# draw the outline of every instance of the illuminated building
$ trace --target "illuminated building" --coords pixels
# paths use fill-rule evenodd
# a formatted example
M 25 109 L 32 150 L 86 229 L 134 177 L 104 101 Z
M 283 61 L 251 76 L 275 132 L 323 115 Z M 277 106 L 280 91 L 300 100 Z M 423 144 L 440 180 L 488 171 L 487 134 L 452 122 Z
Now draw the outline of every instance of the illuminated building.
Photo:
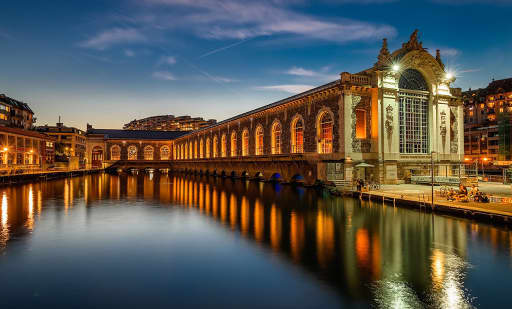
M 464 107 L 464 149 L 466 161 L 477 161 L 486 158 L 497 166 L 504 161 L 512 161 L 511 135 L 512 97 L 512 78 L 507 79 L 494 80 L 485 88 L 474 90 L 470 90 L 463 93 Z
M 30 129 L 35 121 L 34 114 L 28 105 L 28 104 L 6 96 L 5 94 L 0 94 L 0 125 L 25 129 Z
M 206 120 L 200 117 L 182 116 L 175 117 L 174 115 L 161 115 L 157 116 L 148 117 L 143 119 L 136 119 L 124 125 L 122 129 L 129 130 L 146 130 L 177 131 L 191 131 L 196 130 L 215 124 L 216 120 L 212 119 Z
M 58 122 L 55 126 L 50 126 L 46 125 L 37 127 L 37 131 L 53 137 L 55 138 L 55 146 L 56 154 L 60 157 L 66 157 L 75 156 L 82 160 L 84 159 L 86 150 L 86 139 L 85 132 L 77 128 L 64 126 L 62 122 Z

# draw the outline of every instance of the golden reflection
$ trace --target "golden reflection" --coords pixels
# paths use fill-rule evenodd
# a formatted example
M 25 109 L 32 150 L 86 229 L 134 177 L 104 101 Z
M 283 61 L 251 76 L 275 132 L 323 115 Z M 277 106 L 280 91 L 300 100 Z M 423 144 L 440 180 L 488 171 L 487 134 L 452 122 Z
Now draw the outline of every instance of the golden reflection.
M 27 201 L 28 203 L 28 207 L 27 220 L 26 225 L 29 230 L 33 230 L 34 224 L 34 215 L 33 217 L 34 211 L 34 201 L 33 186 L 31 183 L 29 186 Z
M 444 277 L 444 269 L 445 257 L 443 252 L 442 252 L 438 249 L 434 249 L 432 253 L 431 262 L 431 272 L 432 282 L 434 289 L 442 289 L 443 285 L 442 285 Z
M 375 280 L 379 280 L 381 276 L 381 247 L 380 239 L 378 235 L 374 235 L 372 238 L 372 269 L 373 279 Z
M 192 206 L 193 204 L 194 195 L 193 189 L 194 191 L 194 182 L 191 180 L 189 180 L 188 183 L 188 195 L 187 206 Z
M 2 227 L 4 227 L 7 225 L 8 217 L 8 204 L 7 193 L 4 191 L 2 195 L 1 210 L 1 215 L 2 215 L 1 219 Z
M 221 222 L 224 223 L 226 222 L 227 216 L 227 199 L 226 192 L 224 191 L 222 191 L 220 197 L 220 208 L 221 208 L 220 212 Z
M 211 201 L 210 188 L 209 184 L 206 184 L 205 187 L 205 202 L 204 209 L 205 209 L 209 210 L 207 211 L 209 212 Z M 201 213 L 203 210 L 203 209 L 201 209 Z
M 316 226 L 317 257 L 319 262 L 321 266 L 325 267 L 334 254 L 334 223 L 332 217 L 325 215 L 322 211 L 318 211 L 317 215 Z
M 235 229 L 237 221 L 237 203 L 236 196 L 232 193 L 230 197 L 230 224 L 232 229 Z
M 247 198 L 243 195 L 241 202 L 241 231 L 243 235 L 247 234 L 249 230 L 249 204 Z
M 42 210 L 42 192 L 40 187 L 39 190 L 37 192 L 37 207 L 38 217 L 40 217 Z M 88 194 L 84 194 L 84 199 L 85 197 Z
M 292 256 L 295 261 L 299 261 L 301 256 L 302 250 L 304 246 L 305 235 L 304 220 L 302 216 L 296 212 L 292 211 L 290 219 L 290 243 Z
M 203 183 L 200 183 L 199 186 L 199 199 L 198 206 L 201 211 L 202 211 L 204 202 L 204 190 Z
M 262 241 L 264 236 L 264 209 L 260 199 L 256 199 L 254 209 L 254 235 L 256 240 L 258 241 Z
M 217 217 L 218 211 L 218 201 L 217 190 L 215 189 L 213 189 L 212 196 L 212 215 L 215 219 Z
M 274 250 L 278 250 L 280 248 L 282 228 L 282 224 L 281 209 L 275 206 L 277 205 L 273 204 L 272 203 L 270 214 L 270 238 L 271 246 Z
M 356 235 L 356 254 L 357 260 L 360 266 L 364 267 L 368 267 L 369 265 L 369 253 L 370 247 L 369 249 L 370 242 L 368 232 L 365 228 L 361 228 L 357 230 Z
M 65 214 L 67 214 L 69 206 L 69 186 L 68 179 L 65 179 L 64 182 L 64 197 L 63 195 L 64 202 L 64 206 Z

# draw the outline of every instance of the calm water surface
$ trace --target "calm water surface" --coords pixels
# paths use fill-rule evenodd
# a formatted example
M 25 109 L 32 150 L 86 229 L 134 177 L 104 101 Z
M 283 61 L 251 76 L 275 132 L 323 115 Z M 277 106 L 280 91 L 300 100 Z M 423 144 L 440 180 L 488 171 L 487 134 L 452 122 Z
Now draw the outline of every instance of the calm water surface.
M 128 308 L 211 307 L 393 307 L 404 308 L 439 307 L 446 308 L 469 307 L 509 307 L 512 302 L 512 233 L 509 229 L 384 205 L 379 203 L 331 197 L 319 191 L 287 186 L 206 178 L 151 174 L 113 176 L 101 174 L 76 178 L 0 188 L 1 207 L 0 220 L 0 308 L 52 307 L 57 308 L 123 307 Z

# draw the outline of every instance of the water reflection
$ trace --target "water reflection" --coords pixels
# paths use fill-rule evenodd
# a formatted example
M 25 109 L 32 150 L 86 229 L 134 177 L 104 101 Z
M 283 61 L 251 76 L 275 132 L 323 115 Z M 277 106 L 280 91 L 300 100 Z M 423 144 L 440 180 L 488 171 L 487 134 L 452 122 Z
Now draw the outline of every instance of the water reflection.
M 185 208 L 192 208 L 245 238 L 305 270 L 336 289 L 342 296 L 357 302 L 369 302 L 382 307 L 465 307 L 477 304 L 486 294 L 467 287 L 468 274 L 477 271 L 478 267 L 472 265 L 468 246 L 489 248 L 483 253 L 501 261 L 505 259 L 508 263 L 501 265 L 504 273 L 511 274 L 512 234 L 510 230 L 464 220 L 433 215 L 371 202 L 325 196 L 321 192 L 288 186 L 276 186 L 268 184 L 207 178 L 193 178 L 141 173 L 137 175 L 112 176 L 105 174 L 1 188 L 0 246 L 4 251 L 11 239 L 30 235 L 51 199 L 61 201 L 59 208 L 65 216 L 71 215 L 80 199 L 89 210 L 111 200 L 121 200 L 127 203 L 140 200 L 158 201 L 162 206 L 169 205 Z

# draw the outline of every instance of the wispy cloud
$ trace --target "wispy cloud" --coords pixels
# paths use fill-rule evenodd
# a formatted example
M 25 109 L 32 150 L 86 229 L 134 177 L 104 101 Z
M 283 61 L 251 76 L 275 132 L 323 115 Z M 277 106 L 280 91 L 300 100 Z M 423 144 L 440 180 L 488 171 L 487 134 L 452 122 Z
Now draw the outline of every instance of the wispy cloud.
M 325 81 L 328 80 L 335 80 L 339 78 L 339 76 L 335 74 L 330 74 L 328 73 L 329 67 L 324 67 L 322 68 L 318 71 L 307 69 L 305 69 L 301 67 L 294 66 L 283 73 L 290 75 L 302 77 L 313 78 L 317 80 Z
M 447 47 L 449 48 L 443 47 L 436 47 L 429 49 L 431 53 L 431 54 L 435 56 L 437 48 L 438 50 L 439 48 L 442 57 L 454 57 L 460 55 L 462 52 L 459 50 L 455 48 L 453 48 Z
M 152 74 L 153 78 L 160 80 L 168 81 L 172 81 L 176 80 L 176 78 L 171 72 L 165 71 L 157 71 Z
M 482 70 L 479 68 L 475 68 L 477 69 L 467 69 L 459 71 L 458 73 L 470 73 L 479 72 Z
M 239 80 L 224 77 L 218 76 L 211 76 L 215 81 L 223 83 L 231 83 L 236 82 Z
M 177 61 L 175 57 L 173 56 L 166 56 L 164 57 L 163 57 L 159 60 L 158 65 L 172 65 L 176 64 Z
M 124 52 L 125 56 L 129 57 L 133 57 L 135 56 L 135 52 L 133 50 L 128 49 L 124 50 Z
M 146 41 L 146 37 L 138 30 L 133 28 L 113 28 L 99 33 L 96 35 L 80 43 L 79 42 L 79 46 L 86 48 L 101 50 L 107 49 L 114 45 L 123 44 L 133 43 Z
M 241 44 L 249 40 L 250 39 L 244 39 L 242 40 L 225 46 L 215 49 L 203 54 L 198 57 L 200 59 L 217 53 L 231 48 Z
M 256 90 L 268 90 L 285 92 L 293 94 L 296 94 L 304 92 L 313 88 L 315 87 L 311 85 L 291 84 L 285 84 L 283 85 L 279 85 L 265 86 L 255 87 Z

